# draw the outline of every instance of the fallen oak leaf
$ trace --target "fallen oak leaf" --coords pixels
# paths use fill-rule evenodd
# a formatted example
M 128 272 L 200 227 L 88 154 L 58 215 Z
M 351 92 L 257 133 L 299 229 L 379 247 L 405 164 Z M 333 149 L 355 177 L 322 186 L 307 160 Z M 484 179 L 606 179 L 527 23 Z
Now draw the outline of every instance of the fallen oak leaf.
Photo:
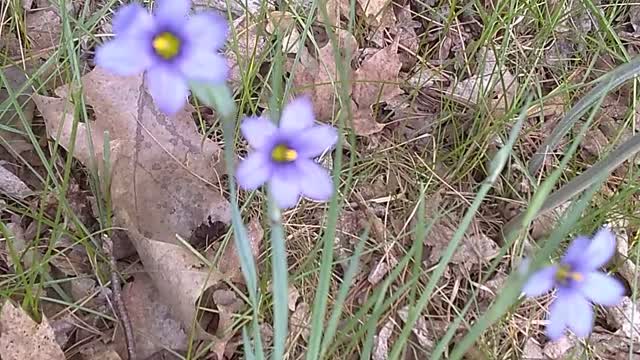
M 15 306 L 8 300 L 3 305 L 0 314 L 0 352 L 3 360 L 39 360 L 43 359 L 52 360 L 64 360 L 65 356 L 59 345 L 56 343 L 54 330 L 50 326 L 46 318 L 43 317 L 41 324 L 36 323 L 20 308 Z
M 196 314 L 196 302 L 205 290 L 220 281 L 220 276 L 179 243 L 178 238 L 189 239 L 196 228 L 203 223 L 230 222 L 229 204 L 209 180 L 218 177 L 214 166 L 220 155 L 219 146 L 209 139 L 202 140 L 191 115 L 189 106 L 170 118 L 158 111 L 146 89 L 142 75 L 124 78 L 112 76 L 97 68 L 81 78 L 86 103 L 93 108 L 95 116 L 90 128 L 85 124 L 79 123 L 73 155 L 87 167 L 93 164 L 88 140 L 90 136 L 94 145 L 95 159 L 103 159 L 104 132 L 108 130 L 110 143 L 111 194 L 117 225 L 127 229 L 128 234 L 159 292 L 185 327 L 190 329 Z M 69 87 L 56 89 L 57 98 L 38 96 L 34 99 L 45 120 L 48 133 L 69 149 L 73 119 L 69 110 L 73 108 L 69 101 Z M 198 324 L 196 335 L 201 338 L 213 338 Z
M 188 240 L 194 228 L 206 221 L 229 223 L 230 219 L 228 203 L 208 180 L 218 178 L 214 165 L 220 157 L 220 150 L 217 144 L 208 139 L 202 140 L 188 108 L 169 118 L 157 110 L 143 84 L 143 75 L 132 77 L 115 77 L 98 68 L 81 78 L 86 103 L 93 108 L 96 119 L 91 125 L 91 133 L 85 124 L 79 123 L 73 155 L 87 167 L 94 165 L 88 139 L 90 135 L 96 162 L 101 163 L 105 131 L 109 132 L 111 143 L 111 192 L 115 210 L 132 222 L 128 224 L 154 240 L 177 243 L 175 233 Z M 69 89 L 65 86 L 56 89 L 57 98 L 35 95 L 34 99 L 44 118 L 49 136 L 56 138 L 64 148 L 69 148 L 73 123 L 73 105 L 68 101 Z

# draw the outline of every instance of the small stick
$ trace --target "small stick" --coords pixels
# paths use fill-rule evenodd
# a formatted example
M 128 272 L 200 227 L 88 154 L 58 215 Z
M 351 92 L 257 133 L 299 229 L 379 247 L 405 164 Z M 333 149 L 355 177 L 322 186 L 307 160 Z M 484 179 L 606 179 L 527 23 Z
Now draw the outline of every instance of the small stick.
M 109 259 L 111 271 L 111 282 L 114 300 L 116 307 L 117 314 L 124 331 L 125 338 L 129 360 L 136 360 L 135 343 L 131 323 L 124 303 L 122 299 L 121 286 L 120 278 L 117 272 L 117 267 L 115 258 L 113 255 L 113 243 L 110 237 L 103 235 L 102 247 Z

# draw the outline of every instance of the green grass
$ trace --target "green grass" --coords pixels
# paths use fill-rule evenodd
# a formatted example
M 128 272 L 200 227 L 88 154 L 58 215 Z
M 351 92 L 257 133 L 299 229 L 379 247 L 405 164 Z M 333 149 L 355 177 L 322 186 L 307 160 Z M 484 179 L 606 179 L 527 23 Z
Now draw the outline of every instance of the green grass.
M 407 98 L 418 117 L 432 116 L 435 120 L 429 135 L 433 146 L 422 147 L 417 139 L 404 139 L 393 128 L 369 139 L 357 138 L 348 130 L 351 113 L 348 89 L 338 80 L 334 84 L 340 111 L 334 123 L 341 128 L 349 151 L 330 154 L 339 195 L 327 205 L 306 203 L 282 214 L 267 211 L 268 199 L 262 191 L 239 194 L 235 227 L 259 215 L 266 231 L 263 253 L 255 269 L 244 268 L 246 274 L 256 273 L 256 279 L 248 281 L 248 302 L 253 307 L 237 317 L 235 327 L 253 335 L 260 324 L 276 321 L 277 352 L 287 352 L 293 358 L 367 358 L 374 348 L 375 336 L 388 317 L 397 318 L 397 310 L 409 304 L 411 320 L 423 315 L 428 320 L 443 318 L 453 323 L 446 337 L 428 355 L 449 354 L 455 359 L 470 345 L 485 359 L 518 357 L 526 337 L 539 336 L 543 327 L 530 324 L 522 327 L 522 319 L 544 319 L 544 312 L 536 305 L 514 304 L 522 279 L 515 275 L 491 307 L 479 299 L 479 285 L 492 278 L 497 269 L 510 274 L 521 256 L 528 255 L 526 233 L 521 226 L 501 248 L 501 256 L 470 273 L 454 274 L 454 279 L 440 278 L 447 269 L 445 263 L 426 269 L 421 261 L 427 250 L 420 240 L 431 225 L 423 214 L 432 193 L 445 192 L 444 212 L 453 211 L 461 218 L 474 202 L 482 231 L 497 240 L 506 221 L 499 209 L 515 203 L 523 210 L 540 207 L 548 195 L 593 165 L 598 159 L 582 156 L 578 124 L 562 140 L 563 150 L 546 158 L 541 174 L 521 175 L 547 134 L 541 116 L 525 119 L 522 131 L 515 130 L 515 120 L 527 104 L 526 95 L 534 96 L 530 107 L 549 103 L 551 94 L 566 98 L 565 111 L 582 99 L 608 69 L 599 63 L 608 59 L 620 64 L 631 59 L 625 40 L 619 35 L 629 8 L 621 3 L 600 6 L 590 1 L 572 2 L 589 10 L 601 30 L 581 35 L 566 9 L 570 1 L 546 2 L 498 0 L 489 8 L 481 1 L 442 1 L 438 7 L 413 14 L 416 19 L 438 19 L 427 23 L 427 32 L 421 36 L 416 71 L 436 68 L 456 84 L 484 67 L 483 49 L 492 49 L 499 67 L 508 69 L 517 78 L 518 86 L 507 108 L 497 113 L 488 96 L 471 105 L 461 104 L 440 91 L 412 91 Z M 108 327 L 115 325 L 117 315 L 98 312 L 87 306 L 88 298 L 74 303 L 67 289 L 74 277 L 58 278 L 52 271 L 52 258 L 66 256 L 55 247 L 64 238 L 86 250 L 92 274 L 101 286 L 109 286 L 108 267 L 98 240 L 100 234 L 112 232 L 108 180 L 97 176 L 96 168 L 82 168 L 60 145 L 50 140 L 46 148 L 35 147 L 40 168 L 24 157 L 13 161 L 39 178 L 41 190 L 34 202 L 8 201 L 0 221 L 5 255 L 16 266 L 0 276 L 0 297 L 17 300 L 34 318 L 40 318 L 44 307 L 52 304 L 84 316 L 92 313 L 105 321 Z M 233 26 L 228 51 L 244 59 L 239 83 L 234 85 L 235 109 L 230 109 L 226 120 L 199 113 L 197 121 L 204 133 L 219 141 L 233 141 L 241 151 L 245 146 L 232 122 L 241 114 L 278 109 L 291 89 L 275 37 L 263 32 L 266 44 L 261 50 L 252 42 L 245 53 L 246 33 Z M 63 82 L 78 85 L 93 45 L 105 38 L 100 29 L 120 4 L 113 1 L 91 12 L 85 4 L 76 19 L 63 11 L 61 44 L 25 85 L 0 106 L 0 115 L 13 110 L 32 144 L 38 144 L 43 135 L 36 126 L 31 127 L 16 96 L 29 87 L 42 94 Z M 627 166 L 606 179 L 607 193 L 603 187 L 591 188 L 592 198 L 582 195 L 565 216 L 570 220 L 533 248 L 540 248 L 539 263 L 555 257 L 573 234 L 591 232 L 603 224 L 623 217 L 634 231 L 640 228 L 638 166 Z M 345 211 L 363 211 L 362 205 L 382 210 L 383 237 L 376 234 L 371 223 L 362 226 L 349 236 L 362 247 L 345 260 L 334 256 L 334 240 Z M 309 341 L 286 342 L 286 287 L 285 268 L 288 272 L 288 282 L 299 290 L 303 301 L 312 306 Z M 42 250 L 31 266 L 24 266 L 8 225 L 11 214 L 39 230 L 27 245 Z M 97 224 L 88 229 L 68 198 L 74 183 L 91 192 L 100 208 Z M 18 34 L 25 54 L 30 50 L 20 1 L 8 1 L 2 18 L 6 31 Z M 310 11 L 289 3 L 289 7 L 312 50 L 321 46 L 310 29 L 313 22 L 324 15 L 314 2 Z M 599 159 L 617 147 L 638 124 L 635 112 L 630 110 L 615 123 L 617 129 Z M 398 262 L 379 284 L 368 284 L 366 271 L 387 251 L 392 251 Z M 394 337 L 393 357 L 419 348 L 409 326 L 398 320 Z M 368 30 L 364 20 L 352 12 L 343 26 L 353 32 L 363 48 Z M 578 49 L 569 60 L 550 62 L 547 57 L 550 48 L 567 41 Z M 471 37 L 439 65 L 433 65 L 441 47 L 464 36 Z M 75 119 L 86 123 L 91 117 L 79 90 L 73 93 Z M 637 81 L 626 82 L 623 103 L 633 110 L 637 107 Z M 260 28 L 267 23 L 270 12 L 265 6 L 248 20 Z M 0 67 L 19 66 L 25 58 L 0 56 Z M 353 68 L 338 58 L 339 80 L 349 78 Z M 498 152 L 511 132 L 515 135 L 513 152 Z M 206 351 L 191 351 L 188 359 L 204 358 Z M 523 192 L 514 184 L 527 180 L 530 191 Z M 493 158 L 504 162 L 504 170 L 497 173 Z M 228 245 L 235 234 L 230 230 L 221 240 Z M 564 157 L 574 140 L 577 154 Z M 445 3 L 450 5 L 448 14 L 436 15 Z M 332 27 L 326 26 L 330 43 L 335 43 Z M 455 239 L 445 253 L 449 257 L 455 249 Z M 353 271 L 358 258 L 365 269 Z M 267 355 L 275 350 L 270 343 L 263 350 Z M 565 33 L 557 32 L 561 24 L 570 30 Z M 629 252 L 635 254 L 637 235 Z M 251 344 L 258 360 L 261 351 Z M 247 236 L 237 230 L 238 241 Z M 596 113 L 592 128 L 601 120 Z M 228 192 L 235 201 L 236 189 Z M 400 125 L 408 119 L 393 119 Z M 526 214 L 529 223 L 535 211 Z M 350 264 L 345 274 L 341 264 Z M 219 247 L 217 260 L 225 248 Z M 7 83 L 1 71 L 0 82 Z

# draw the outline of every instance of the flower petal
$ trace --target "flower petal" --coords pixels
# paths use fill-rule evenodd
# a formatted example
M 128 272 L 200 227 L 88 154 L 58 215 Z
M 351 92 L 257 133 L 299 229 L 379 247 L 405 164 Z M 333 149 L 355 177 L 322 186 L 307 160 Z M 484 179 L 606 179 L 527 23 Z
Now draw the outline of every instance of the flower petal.
M 273 197 L 276 204 L 279 208 L 284 209 L 290 208 L 295 206 L 300 196 L 300 189 L 297 180 L 297 176 L 290 170 L 279 169 L 274 171 L 269 182 L 269 188 L 270 192 Z
M 255 190 L 267 181 L 271 174 L 272 168 L 264 153 L 259 152 L 255 152 L 248 155 L 238 166 L 236 173 L 236 178 L 240 187 L 246 190 Z
M 601 272 L 596 271 L 596 272 L 587 273 L 583 281 L 579 283 L 578 287 L 580 291 L 586 298 L 595 303 L 607 306 L 613 306 L 619 304 L 623 297 L 625 292 L 624 286 L 616 279 Z
M 553 288 L 555 281 L 555 275 L 557 271 L 557 266 L 548 266 L 543 268 L 531 275 L 525 284 L 522 291 L 528 297 L 536 297 L 541 295 L 549 291 Z
M 556 299 L 551 304 L 549 309 L 548 322 L 546 329 L 546 336 L 553 341 L 555 341 L 562 337 L 568 322 L 569 316 L 570 304 L 568 304 L 565 297 L 558 295 L 563 291 L 559 289 Z
M 195 49 L 180 62 L 180 69 L 187 79 L 217 84 L 222 83 L 226 80 L 229 72 L 227 60 L 221 55 L 216 53 L 211 50 L 199 49 Z
M 599 230 L 593 237 L 586 251 L 581 258 L 580 268 L 583 270 L 594 270 L 600 268 L 608 262 L 614 254 L 616 245 L 616 241 L 614 233 L 606 227 Z
M 188 88 L 186 83 L 179 73 L 165 66 L 155 66 L 147 70 L 146 77 L 150 93 L 156 103 L 156 106 L 163 112 L 170 115 L 177 113 L 184 105 L 188 96 Z
M 296 163 L 300 173 L 299 183 L 301 192 L 307 197 L 313 200 L 320 201 L 325 201 L 331 198 L 333 191 L 333 184 L 327 170 L 311 160 L 307 159 L 299 159 Z
M 287 133 L 294 133 L 312 126 L 315 118 L 313 111 L 313 106 L 311 100 L 307 97 L 300 97 L 293 100 L 284 107 L 279 124 L 280 129 Z
M 592 331 L 594 320 L 594 315 L 592 307 L 588 300 L 583 297 L 578 291 L 567 291 L 564 297 L 567 305 L 567 325 L 577 337 L 583 338 L 588 336 Z
M 156 0 L 156 6 L 154 14 L 163 21 L 168 21 L 172 22 L 176 20 L 181 21 L 188 16 L 190 9 L 191 1 L 187 0 Z
M 186 24 L 185 31 L 191 42 L 204 49 L 214 51 L 220 49 L 226 42 L 229 31 L 228 23 L 222 16 L 214 12 L 203 12 L 191 16 Z
M 570 244 L 562 258 L 561 263 L 568 264 L 573 264 L 580 263 L 591 241 L 588 237 L 584 236 L 577 236 Z
M 117 39 L 106 43 L 101 46 L 96 50 L 95 61 L 97 65 L 106 69 L 118 75 L 124 76 L 128 76 L 140 73 L 152 64 L 152 59 L 149 53 L 144 51 L 139 42 L 131 39 Z
M 122 7 L 115 13 L 112 23 L 113 32 L 119 36 L 133 35 L 134 34 L 146 31 L 151 30 L 153 26 L 153 20 L 151 16 L 140 4 L 133 3 Z
M 277 127 L 268 118 L 261 116 L 249 116 L 244 119 L 241 125 L 241 131 L 244 138 L 248 141 L 249 145 L 255 149 L 260 149 L 270 144 L 273 137 L 277 131 Z
M 337 130 L 333 126 L 327 125 L 320 125 L 318 126 L 312 126 L 304 130 L 297 136 L 293 138 L 291 146 L 295 149 L 301 157 L 309 158 L 321 155 L 322 152 L 330 148 L 336 143 L 338 136 Z

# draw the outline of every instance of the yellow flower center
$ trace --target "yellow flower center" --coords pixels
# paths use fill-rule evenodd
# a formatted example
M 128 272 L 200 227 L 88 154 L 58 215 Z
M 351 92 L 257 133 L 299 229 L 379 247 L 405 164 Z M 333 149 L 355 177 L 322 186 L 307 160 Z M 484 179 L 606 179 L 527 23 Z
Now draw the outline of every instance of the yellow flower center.
M 570 267 L 566 266 L 560 266 L 556 272 L 555 277 L 557 281 L 563 284 L 564 284 L 569 280 L 571 279 L 578 282 L 582 281 L 584 279 L 582 274 L 578 272 L 571 271 Z
M 156 53 L 163 58 L 168 60 L 174 58 L 178 54 L 180 50 L 181 44 L 180 40 L 173 34 L 169 32 L 163 32 L 155 37 L 153 40 L 152 45 Z
M 282 144 L 277 146 L 272 150 L 271 155 L 272 159 L 277 162 L 290 162 L 296 160 L 298 155 L 296 151 Z

